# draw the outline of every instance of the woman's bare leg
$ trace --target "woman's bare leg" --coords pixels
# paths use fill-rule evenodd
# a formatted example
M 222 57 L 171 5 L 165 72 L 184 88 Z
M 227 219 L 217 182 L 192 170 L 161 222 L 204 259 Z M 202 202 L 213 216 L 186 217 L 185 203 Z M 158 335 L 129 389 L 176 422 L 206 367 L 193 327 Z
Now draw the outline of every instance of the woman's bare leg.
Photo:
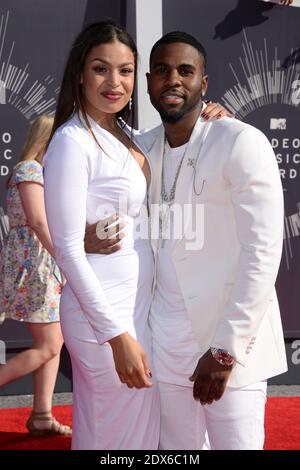
M 51 323 L 27 323 L 28 327 L 32 334 L 34 339 L 34 346 L 26 351 L 17 354 L 0 367 L 0 387 L 20 378 L 40 368 L 42 365 L 56 357 L 60 352 L 62 345 L 62 337 L 59 322 L 55 322 Z
M 56 339 L 58 352 L 54 357 L 45 363 L 38 369 L 34 373 L 34 389 L 33 412 L 40 412 L 51 411 L 52 405 L 52 399 L 58 371 L 60 359 L 60 354 L 61 348 L 63 344 L 63 339 L 60 326 L 60 323 L 56 322 L 54 328 L 53 333 Z M 36 335 L 36 331 L 32 331 L 32 336 Z M 47 335 L 47 332 L 44 333 Z M 38 334 L 39 337 L 39 331 Z

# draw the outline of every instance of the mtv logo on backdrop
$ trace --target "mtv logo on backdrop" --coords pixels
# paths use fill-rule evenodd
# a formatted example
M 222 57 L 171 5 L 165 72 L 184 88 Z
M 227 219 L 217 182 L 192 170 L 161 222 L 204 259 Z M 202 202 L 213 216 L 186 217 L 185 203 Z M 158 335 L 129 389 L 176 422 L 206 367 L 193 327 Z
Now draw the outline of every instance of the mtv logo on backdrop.
M 285 118 L 271 118 L 270 121 L 270 129 L 273 130 L 286 130 L 287 128 L 287 119 Z
M 0 104 L 6 104 L 6 93 L 5 84 L 4 82 L 0 80 Z

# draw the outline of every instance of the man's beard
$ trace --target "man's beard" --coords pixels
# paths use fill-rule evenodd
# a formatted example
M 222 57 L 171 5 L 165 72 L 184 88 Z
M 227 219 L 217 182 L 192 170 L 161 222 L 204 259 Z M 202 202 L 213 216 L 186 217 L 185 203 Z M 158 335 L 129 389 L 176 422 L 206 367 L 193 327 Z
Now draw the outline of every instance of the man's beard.
M 153 102 L 152 103 L 160 115 L 162 122 L 163 122 L 171 124 L 175 124 L 178 122 L 188 114 L 195 108 L 199 106 L 199 99 L 191 101 L 186 101 L 179 110 L 166 110 L 161 106 L 155 106 Z M 200 104 L 201 102 L 201 97 L 200 99 Z
M 165 122 L 170 124 L 174 124 L 178 122 L 183 118 L 187 111 L 187 109 L 183 108 L 177 111 L 173 112 L 167 111 L 163 109 L 160 108 L 156 110 L 159 112 L 162 122 Z

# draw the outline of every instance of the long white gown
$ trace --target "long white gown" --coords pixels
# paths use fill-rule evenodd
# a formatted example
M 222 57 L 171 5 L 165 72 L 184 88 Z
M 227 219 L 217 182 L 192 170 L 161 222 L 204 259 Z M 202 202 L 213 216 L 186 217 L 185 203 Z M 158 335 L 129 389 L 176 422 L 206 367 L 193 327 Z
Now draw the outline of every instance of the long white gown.
M 157 449 L 159 429 L 159 400 L 156 382 L 151 389 L 131 389 L 121 383 L 115 370 L 111 347 L 107 341 L 121 333 L 127 331 L 141 343 L 146 352 L 151 366 L 151 343 L 148 322 L 153 274 L 153 259 L 149 239 L 138 237 L 141 227 L 145 228 L 147 191 L 145 176 L 134 158 L 124 145 L 90 118 L 92 129 L 101 147 L 83 125 L 76 115 L 56 132 L 45 157 L 45 199 L 48 222 L 55 249 L 56 260 L 65 275 L 67 282 L 62 294 L 60 311 L 62 328 L 65 342 L 71 357 L 73 373 L 73 428 L 72 449 Z M 122 249 L 110 255 L 86 254 L 84 250 L 85 223 L 93 223 L 115 212 L 119 212 L 126 224 L 126 235 L 122 242 Z

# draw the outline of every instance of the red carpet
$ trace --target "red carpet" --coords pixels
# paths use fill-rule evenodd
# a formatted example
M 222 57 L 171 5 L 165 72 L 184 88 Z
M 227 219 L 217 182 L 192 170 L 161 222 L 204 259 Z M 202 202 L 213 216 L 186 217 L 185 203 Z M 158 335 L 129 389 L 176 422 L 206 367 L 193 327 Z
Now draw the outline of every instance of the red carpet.
M 268 399 L 266 410 L 266 434 L 265 449 L 272 450 L 300 450 L 300 397 L 272 397 Z M 66 450 L 70 449 L 70 438 L 52 436 L 46 437 L 33 437 L 29 436 L 24 424 L 26 422 L 29 412 L 29 408 L 19 408 L 17 409 L 0 409 L 0 450 L 30 449 L 35 450 Z M 71 405 L 66 406 L 55 406 L 53 410 L 56 418 L 64 424 L 71 425 Z
M 30 408 L 19 408 L 11 409 L 0 409 L 0 449 L 3 450 L 30 450 L 66 450 L 70 449 L 71 443 L 71 439 L 67 437 L 47 436 L 30 436 L 25 426 L 27 420 L 30 412 Z M 71 406 L 53 406 L 53 414 L 58 421 L 69 426 L 71 425 Z
M 265 431 L 266 436 L 265 441 L 265 449 L 274 450 L 300 450 L 300 397 L 272 397 L 267 400 L 266 410 Z

